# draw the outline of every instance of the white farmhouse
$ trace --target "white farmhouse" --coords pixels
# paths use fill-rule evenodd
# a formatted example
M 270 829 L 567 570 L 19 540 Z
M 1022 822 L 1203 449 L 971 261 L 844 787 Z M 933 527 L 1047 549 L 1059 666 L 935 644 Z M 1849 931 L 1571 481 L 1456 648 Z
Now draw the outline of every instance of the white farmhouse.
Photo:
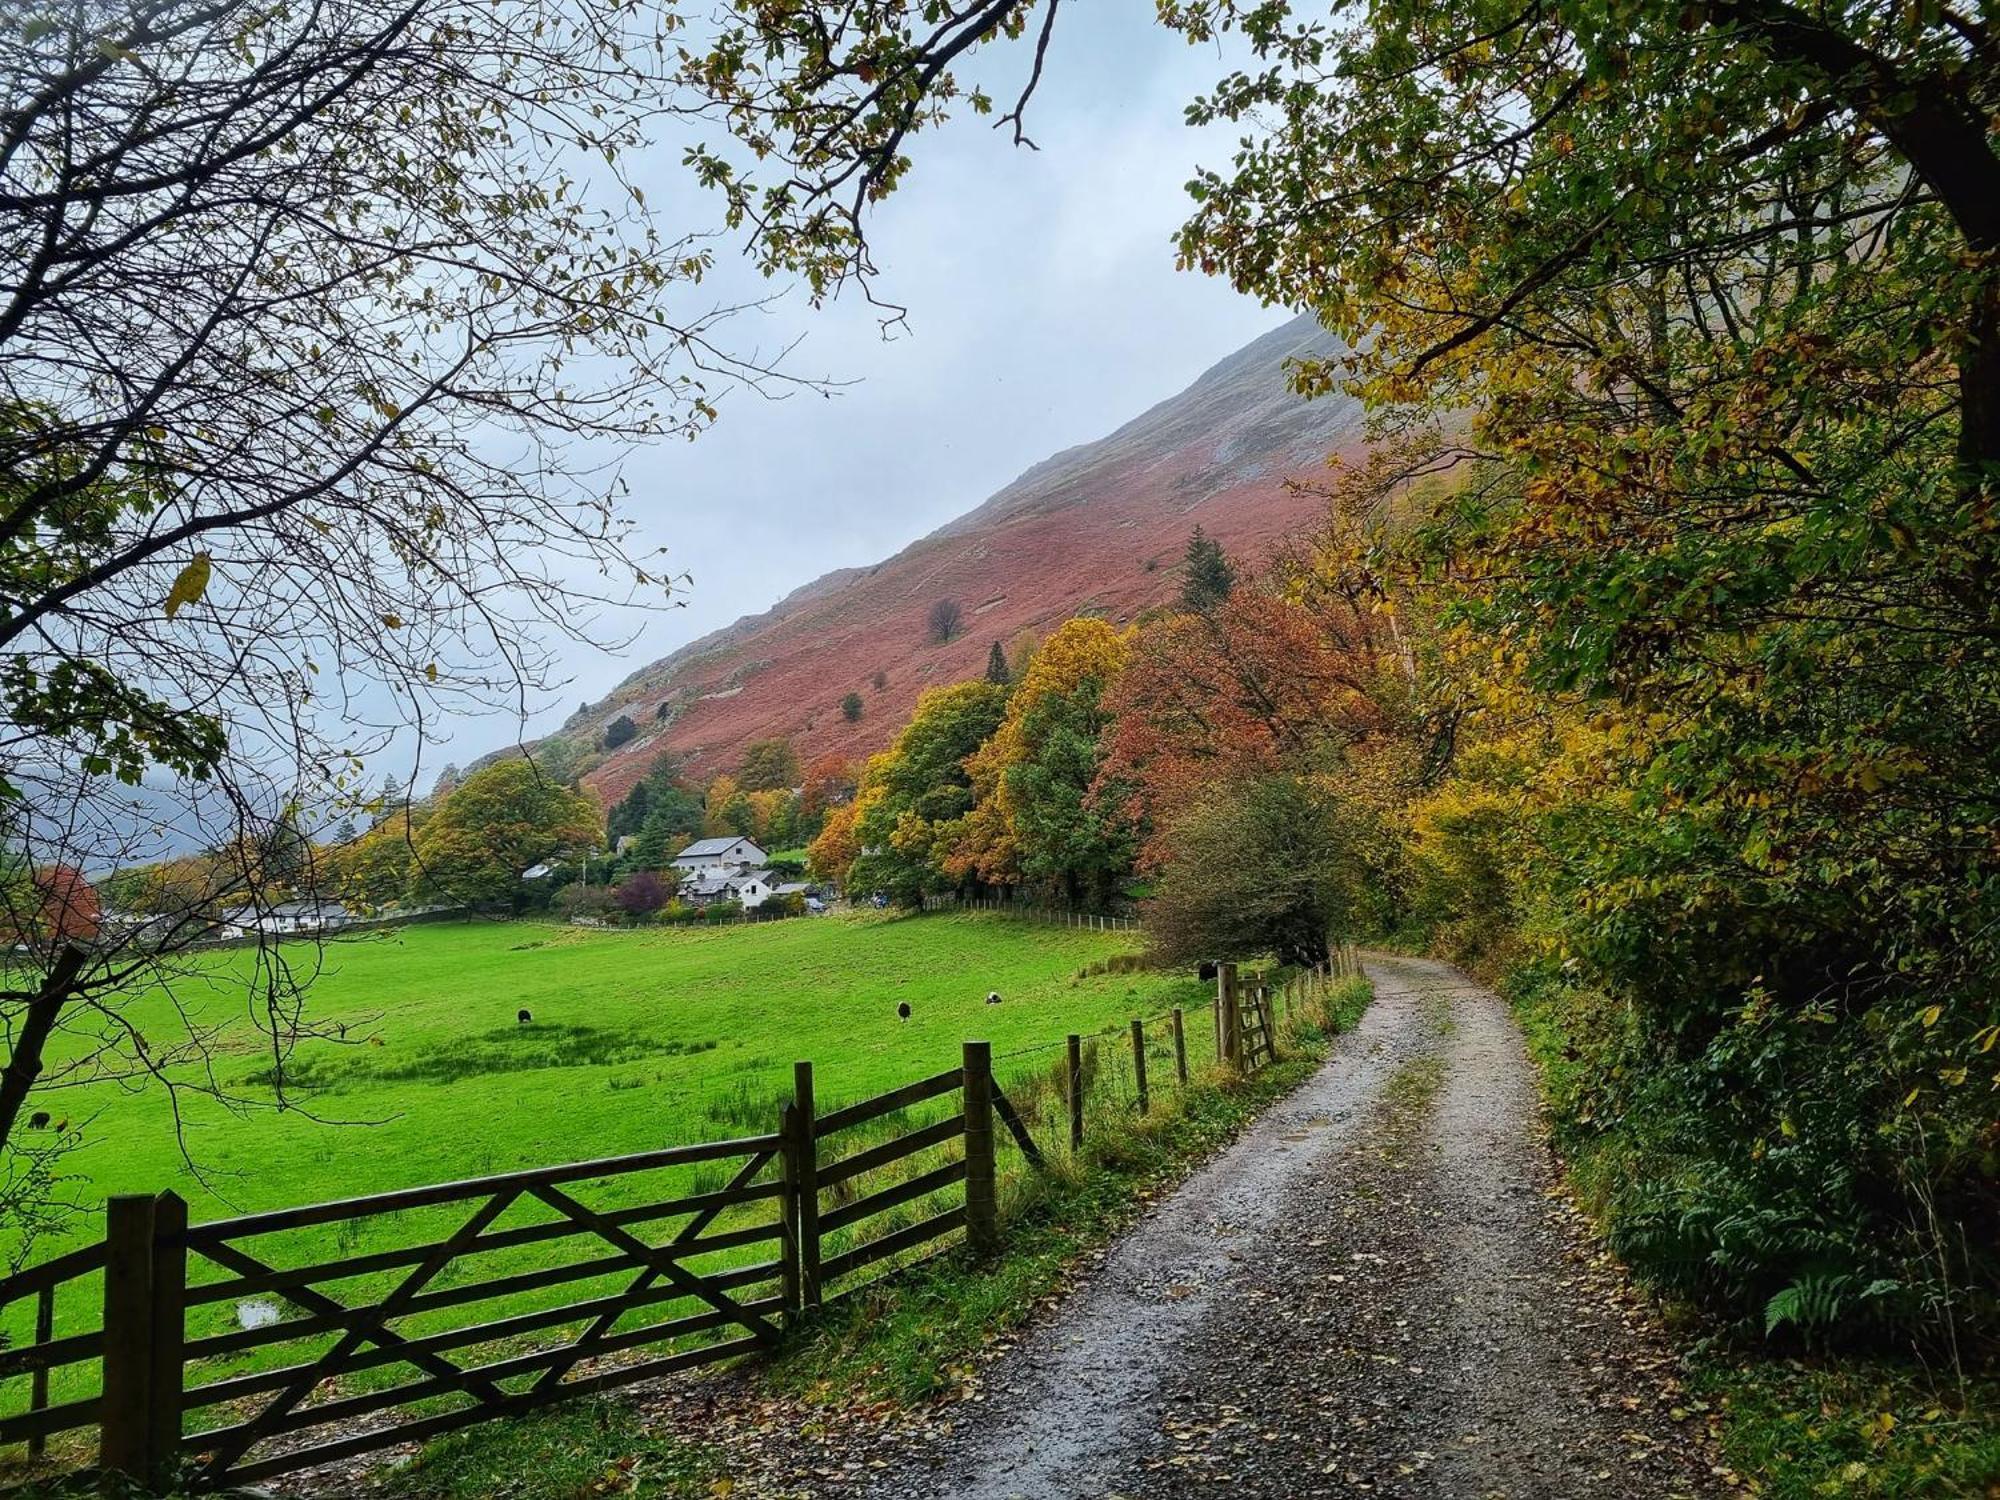
M 746 873 L 763 866 L 767 857 L 764 851 L 746 836 L 724 836 L 699 840 L 684 849 L 671 861 L 683 874 L 684 884 L 692 884 L 720 880 Z

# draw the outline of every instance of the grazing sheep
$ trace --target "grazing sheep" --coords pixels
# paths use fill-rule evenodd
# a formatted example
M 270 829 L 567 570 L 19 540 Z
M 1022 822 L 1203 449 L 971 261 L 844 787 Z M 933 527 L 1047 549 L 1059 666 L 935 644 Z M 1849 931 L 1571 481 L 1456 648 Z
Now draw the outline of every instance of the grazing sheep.
M 897 1011 L 900 1020 L 906 1022 L 911 1018 L 912 1010 L 910 1004 L 906 1001 L 898 1004 Z
M 985 1003 L 989 1005 L 996 1005 L 1002 1003 L 1002 998 L 999 992 L 995 991 L 990 991 L 986 998 Z
M 47 1111 L 37 1111 L 31 1117 L 29 1123 L 30 1128 L 38 1130 L 47 1129 L 51 1122 L 51 1117 Z
M 523 1008 L 518 1011 L 517 1019 L 518 1023 L 523 1025 L 530 1024 L 533 1018 L 531 1012 L 527 1009 Z
M 1217 976 L 1217 963 L 1210 961 L 1202 961 L 1198 967 L 1198 978 L 1202 981 L 1214 981 Z

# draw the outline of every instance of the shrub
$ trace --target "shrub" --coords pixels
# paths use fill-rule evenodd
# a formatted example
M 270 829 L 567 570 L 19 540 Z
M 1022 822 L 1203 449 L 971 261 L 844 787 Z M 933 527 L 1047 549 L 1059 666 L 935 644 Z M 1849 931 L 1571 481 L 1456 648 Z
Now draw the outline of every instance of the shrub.
M 743 908 L 740 902 L 730 901 L 718 901 L 700 909 L 702 920 L 709 922 L 716 922 L 732 920 L 742 915 Z
M 840 705 L 843 718 L 850 723 L 860 722 L 864 711 L 864 703 L 858 692 L 849 691 L 843 698 Z
M 607 726 L 602 735 L 601 744 L 605 750 L 613 750 L 627 743 L 636 737 L 638 731 L 637 726 L 629 716 L 620 715 Z
M 671 894 L 670 889 L 658 874 L 650 870 L 642 870 L 622 882 L 612 894 L 612 900 L 628 915 L 636 918 L 648 916 L 666 904 Z

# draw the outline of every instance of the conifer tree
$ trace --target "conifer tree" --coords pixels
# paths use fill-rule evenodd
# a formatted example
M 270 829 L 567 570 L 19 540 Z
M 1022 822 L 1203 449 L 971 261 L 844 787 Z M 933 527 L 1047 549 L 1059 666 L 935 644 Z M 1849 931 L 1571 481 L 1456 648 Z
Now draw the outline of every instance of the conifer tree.
M 1218 542 L 1206 537 L 1201 527 L 1197 526 L 1189 539 L 1184 557 L 1181 602 L 1185 609 L 1200 612 L 1212 609 L 1228 598 L 1235 584 L 1235 572 Z
M 992 644 L 985 672 L 985 680 L 996 685 L 1005 686 L 1011 682 L 1011 672 L 1003 649 L 1000 642 L 996 640 Z

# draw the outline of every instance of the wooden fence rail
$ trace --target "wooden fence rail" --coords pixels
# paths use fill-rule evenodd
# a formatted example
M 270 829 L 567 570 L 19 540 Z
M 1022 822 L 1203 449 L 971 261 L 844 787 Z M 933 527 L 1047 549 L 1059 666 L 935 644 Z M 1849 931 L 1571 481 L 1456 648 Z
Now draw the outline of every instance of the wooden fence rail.
M 0 1352 L 0 1383 L 28 1377 L 26 1410 L 0 1415 L 0 1446 L 23 1445 L 37 1459 L 51 1437 L 96 1427 L 99 1467 L 153 1483 L 177 1473 L 193 1490 L 233 1487 L 772 1346 L 816 1308 L 857 1289 L 859 1272 L 929 1253 L 954 1234 L 980 1252 L 999 1243 L 996 1158 L 1003 1135 L 1038 1169 L 1045 1157 L 1022 1113 L 997 1083 L 989 1044 L 966 1042 L 958 1066 L 859 1101 L 821 1110 L 810 1062 L 800 1062 L 773 1133 L 485 1176 L 189 1225 L 185 1203 L 172 1192 L 111 1198 L 103 1238 L 0 1282 L 0 1308 L 33 1299 L 34 1340 Z M 1300 1006 L 1359 966 L 1345 948 L 1279 989 L 1220 964 L 1213 1012 L 1219 1065 L 1246 1073 L 1278 1060 L 1279 1005 Z M 1061 1072 L 1072 1152 L 1083 1146 L 1087 1063 L 1099 1041 L 1069 1036 Z M 57 1337 L 57 1296 L 83 1293 L 101 1279 L 101 1320 Z M 50 1373 L 96 1362 L 97 1388 L 50 1404 Z M 1150 1108 L 1144 1021 L 1129 1026 L 1138 1114 Z M 1169 1015 L 1176 1080 L 1189 1077 L 1182 1012 Z M 326 1258 L 321 1240 L 297 1232 L 336 1225 L 342 1253 Z M 359 1251 L 365 1233 L 393 1243 Z M 226 1306 L 239 1326 L 214 1327 Z

